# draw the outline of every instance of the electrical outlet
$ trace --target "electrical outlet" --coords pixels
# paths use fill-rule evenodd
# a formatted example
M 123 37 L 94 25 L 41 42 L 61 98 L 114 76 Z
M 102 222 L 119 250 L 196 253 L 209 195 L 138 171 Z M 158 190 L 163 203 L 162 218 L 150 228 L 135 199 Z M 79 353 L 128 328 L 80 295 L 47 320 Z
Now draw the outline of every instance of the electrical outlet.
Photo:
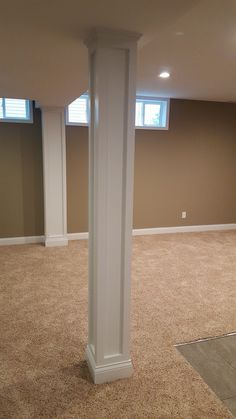
M 187 212 L 186 211 L 182 211 L 181 217 L 182 219 L 186 219 L 187 217 Z

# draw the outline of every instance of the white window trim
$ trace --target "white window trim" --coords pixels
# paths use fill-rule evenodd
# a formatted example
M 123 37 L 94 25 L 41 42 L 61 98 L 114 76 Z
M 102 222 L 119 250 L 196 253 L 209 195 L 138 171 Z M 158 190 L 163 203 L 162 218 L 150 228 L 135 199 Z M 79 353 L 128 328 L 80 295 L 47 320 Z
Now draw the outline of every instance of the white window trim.
M 68 119 L 68 112 L 66 108 L 66 126 L 81 126 L 88 127 L 89 125 L 89 123 L 85 123 L 79 122 L 81 123 L 75 122 L 69 122 Z
M 32 100 L 26 99 L 22 99 L 28 101 L 29 107 L 29 119 L 17 118 L 0 118 L 0 123 L 9 123 L 32 124 L 33 122 L 33 109 Z M 2 98 L 5 99 L 5 98 L 6 97 Z
M 166 127 L 148 126 L 149 125 L 137 126 L 135 124 L 135 129 L 150 130 L 168 130 L 169 128 L 169 123 L 170 103 L 170 98 L 158 97 L 137 96 L 136 97 L 136 101 L 142 101 L 146 103 L 152 103 L 164 101 L 167 103 L 166 116 Z M 87 123 L 69 122 L 69 118 L 68 105 L 66 108 L 65 113 L 65 117 L 66 125 L 69 126 L 89 126 L 89 123 Z M 80 96 L 87 96 L 88 98 L 88 94 L 84 94 Z M 88 115 L 89 118 L 89 109 L 87 109 Z M 89 102 L 87 102 L 87 106 L 89 107 Z

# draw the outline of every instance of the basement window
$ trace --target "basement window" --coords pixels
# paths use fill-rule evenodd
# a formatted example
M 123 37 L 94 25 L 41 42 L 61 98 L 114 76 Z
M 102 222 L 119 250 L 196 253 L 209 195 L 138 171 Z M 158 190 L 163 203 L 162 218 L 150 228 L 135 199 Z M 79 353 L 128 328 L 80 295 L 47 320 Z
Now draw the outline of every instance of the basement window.
M 142 97 L 136 97 L 136 106 L 135 125 L 137 129 L 152 129 L 167 130 L 169 125 L 169 99 L 162 99 Z
M 0 98 L 0 121 L 5 122 L 18 122 L 29 123 L 33 122 L 32 117 L 32 104 L 30 100 L 22 99 L 4 98 Z
M 135 125 L 137 129 L 152 129 L 167 130 L 169 123 L 169 99 L 162 99 L 142 97 L 136 97 L 136 108 Z M 89 94 L 84 94 L 74 101 L 67 107 L 66 112 L 66 125 L 88 125 L 89 121 Z
M 67 125 L 88 125 L 89 121 L 89 96 L 88 94 L 84 94 L 71 103 L 67 108 L 66 115 L 66 121 Z

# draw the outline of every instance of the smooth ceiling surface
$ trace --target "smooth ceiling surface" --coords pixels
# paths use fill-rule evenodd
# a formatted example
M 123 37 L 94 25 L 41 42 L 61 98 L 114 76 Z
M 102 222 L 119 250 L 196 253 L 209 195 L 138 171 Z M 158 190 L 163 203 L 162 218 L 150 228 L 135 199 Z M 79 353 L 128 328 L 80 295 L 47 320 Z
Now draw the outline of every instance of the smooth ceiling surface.
M 88 88 L 87 50 L 82 41 L 92 28 L 97 27 L 135 31 L 144 34 L 139 44 L 137 87 L 138 92 L 147 94 L 196 99 L 236 101 L 236 88 L 235 84 L 236 64 L 235 56 L 236 46 L 236 0 L 118 0 L 66 0 L 8 0 L 8 2 L 1 0 L 0 27 L 0 96 L 13 97 L 27 97 L 37 100 L 44 105 L 66 105 Z M 165 68 L 171 72 L 171 78 L 167 80 L 158 79 L 158 73 Z

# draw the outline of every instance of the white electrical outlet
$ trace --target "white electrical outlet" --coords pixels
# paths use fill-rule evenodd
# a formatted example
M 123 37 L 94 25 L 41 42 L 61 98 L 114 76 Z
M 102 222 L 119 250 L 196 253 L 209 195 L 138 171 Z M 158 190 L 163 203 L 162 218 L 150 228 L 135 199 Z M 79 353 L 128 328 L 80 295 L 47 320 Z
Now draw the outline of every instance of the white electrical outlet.
M 186 211 L 182 211 L 181 219 L 182 217 L 182 219 L 186 219 L 187 217 L 187 212 Z

